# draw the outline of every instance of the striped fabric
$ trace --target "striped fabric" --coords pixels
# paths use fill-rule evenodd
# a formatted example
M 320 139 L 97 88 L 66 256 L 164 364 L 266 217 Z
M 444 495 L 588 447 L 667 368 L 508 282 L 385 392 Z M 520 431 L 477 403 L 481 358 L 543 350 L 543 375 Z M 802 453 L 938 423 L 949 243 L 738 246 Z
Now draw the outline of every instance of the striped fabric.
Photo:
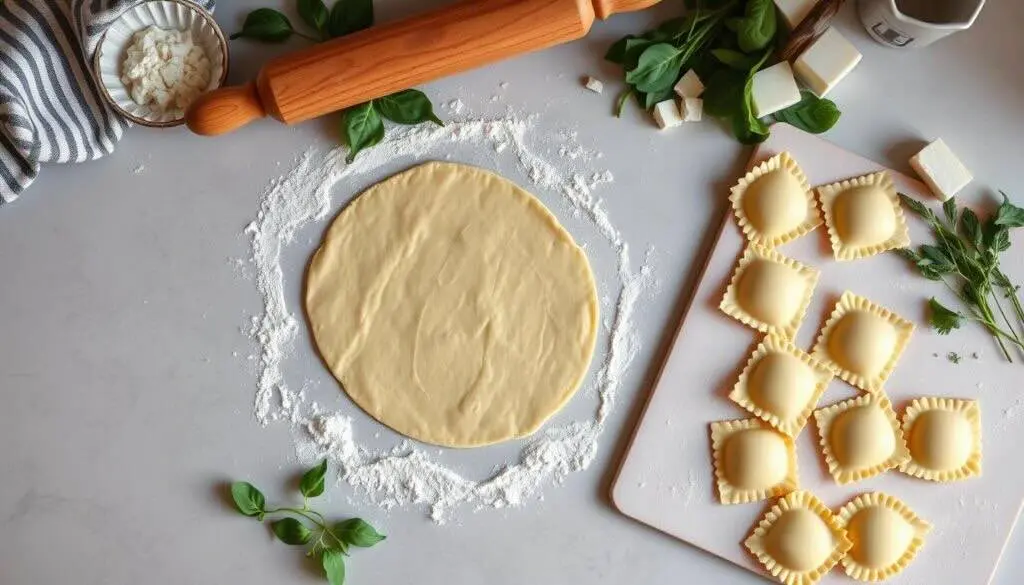
M 14 201 L 35 179 L 42 163 L 66 163 L 93 160 L 111 152 L 129 124 L 118 116 L 104 101 L 100 87 L 91 72 L 92 58 L 102 34 L 124 9 L 135 4 L 139 0 L 0 0 L 0 205 Z M 198 0 L 200 5 L 212 11 L 214 0 Z

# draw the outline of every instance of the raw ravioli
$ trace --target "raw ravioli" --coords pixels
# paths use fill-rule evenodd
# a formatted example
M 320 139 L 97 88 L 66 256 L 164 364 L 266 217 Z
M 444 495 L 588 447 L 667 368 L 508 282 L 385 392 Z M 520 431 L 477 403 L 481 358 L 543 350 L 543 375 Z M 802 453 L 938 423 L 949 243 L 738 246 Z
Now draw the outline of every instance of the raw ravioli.
M 871 582 L 885 580 L 903 571 L 911 562 L 923 544 L 925 537 L 931 529 L 931 525 L 917 516 L 909 507 L 897 498 L 881 492 L 874 492 L 859 496 L 841 508 L 836 515 L 837 522 L 845 529 L 852 546 L 842 561 L 846 574 L 856 580 Z
M 763 332 L 775 333 L 785 338 L 792 339 L 797 331 L 812 297 L 820 272 L 781 255 L 775 250 L 751 243 L 738 263 L 720 305 L 722 311 L 745 324 Z
M 980 475 L 982 453 L 980 411 L 977 401 L 936 397 L 924 397 L 913 400 L 905 411 L 903 419 L 904 434 L 907 438 L 911 459 L 901 466 L 900 470 L 910 475 L 935 482 L 950 482 Z
M 711 424 L 712 447 L 716 478 L 721 504 L 739 504 L 762 500 L 787 493 L 797 488 L 798 482 L 795 448 L 791 439 L 756 419 L 747 419 L 715 422 Z
M 785 152 L 773 157 L 750 170 L 731 190 L 730 200 L 740 227 L 750 241 L 772 248 L 797 238 L 813 230 L 822 223 L 806 176 L 789 154 Z
M 852 260 L 872 256 L 888 250 L 907 247 L 911 243 L 908 230 L 897 192 L 888 173 L 884 171 L 817 188 L 835 259 L 840 260 Z
M 829 471 L 838 483 L 845 484 L 869 478 L 895 468 L 909 460 L 910 456 L 899 422 L 888 399 L 882 395 L 865 394 L 816 411 L 814 415 L 819 432 L 820 442 Z

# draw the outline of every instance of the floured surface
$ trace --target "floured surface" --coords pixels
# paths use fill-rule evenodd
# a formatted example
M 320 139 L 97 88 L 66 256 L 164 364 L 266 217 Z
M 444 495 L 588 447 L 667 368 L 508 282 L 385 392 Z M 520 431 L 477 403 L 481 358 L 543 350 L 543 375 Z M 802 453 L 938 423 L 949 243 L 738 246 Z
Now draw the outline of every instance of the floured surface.
M 927 327 L 923 301 L 934 294 L 943 299 L 941 287 L 912 273 L 899 258 L 888 254 L 853 262 L 835 262 L 823 228 L 779 248 L 783 254 L 823 270 L 807 316 L 796 337 L 796 345 L 807 351 L 843 290 L 854 291 L 894 311 L 919 326 L 885 387 L 898 413 L 914 398 L 925 394 L 977 399 L 982 412 L 984 454 L 982 477 L 952 484 L 930 483 L 892 471 L 855 484 L 839 486 L 828 473 L 820 453 L 816 428 L 808 423 L 796 440 L 801 488 L 813 492 L 833 511 L 863 492 L 882 490 L 902 500 L 935 528 L 913 563 L 892 584 L 989 583 L 1024 500 L 1024 468 L 1019 463 L 1019 443 L 1024 434 L 1020 392 L 1024 366 L 1005 362 L 981 327 L 968 326 L 944 338 Z M 746 359 L 761 337 L 716 309 L 733 266 L 744 247 L 744 239 L 730 213 L 666 362 L 613 488 L 613 498 L 619 509 L 628 515 L 749 570 L 764 574 L 741 544 L 766 506 L 759 504 L 720 506 L 715 489 L 708 430 L 709 422 L 744 417 L 744 412 L 726 398 Z M 775 125 L 771 138 L 756 151 L 752 165 L 784 150 L 791 152 L 815 186 L 879 170 L 883 167 L 784 125 Z M 852 387 L 835 378 L 818 406 L 829 405 L 858 394 Z M 894 173 L 897 189 L 935 204 L 922 184 Z M 1012 275 L 1024 275 L 1024 257 L 1009 254 L 1003 268 Z M 926 228 L 909 218 L 912 241 L 919 243 L 930 239 Z M 823 578 L 822 583 L 854 583 L 836 569 Z M 949 351 L 964 356 L 959 365 L 945 359 Z
M 466 165 L 430 162 L 399 174 L 371 187 L 340 213 L 311 261 L 306 283 L 306 309 L 319 351 L 349 396 L 374 418 L 406 436 L 437 445 L 457 447 L 488 445 L 533 433 L 572 396 L 588 369 L 597 333 L 598 299 L 588 259 L 555 217 L 534 196 L 499 175 Z
M 261 425 L 284 424 L 291 430 L 299 458 L 305 464 L 327 457 L 359 499 L 387 509 L 410 506 L 426 510 L 435 522 L 445 523 L 456 508 L 515 508 L 542 497 L 544 487 L 590 467 L 619 388 L 640 348 L 635 323 L 637 306 L 655 282 L 646 255 L 637 259 L 595 192 L 613 179 L 611 172 L 594 167 L 600 155 L 579 144 L 575 132 L 542 133 L 534 128 L 535 119 L 508 112 L 504 118 L 451 120 L 444 127 L 424 126 L 393 128 L 382 143 L 345 165 L 345 148 L 302 156 L 292 170 L 269 186 L 254 220 L 245 230 L 251 242 L 254 279 L 265 309 L 251 318 L 249 334 L 259 346 L 256 395 L 253 414 Z M 492 458 L 477 478 L 464 460 L 451 461 L 455 454 L 411 443 L 370 420 L 330 381 L 303 378 L 288 372 L 293 362 L 303 360 L 330 379 L 315 354 L 296 351 L 303 327 L 298 300 L 303 267 L 313 249 L 301 251 L 301 236 L 312 248 L 317 224 L 342 207 L 343 201 L 332 201 L 332 190 L 350 197 L 372 182 L 424 160 L 449 159 L 458 158 L 500 170 L 507 177 L 515 177 L 557 213 L 590 258 L 600 294 L 602 321 L 594 360 L 580 393 L 540 433 L 520 443 L 473 450 L 474 455 Z

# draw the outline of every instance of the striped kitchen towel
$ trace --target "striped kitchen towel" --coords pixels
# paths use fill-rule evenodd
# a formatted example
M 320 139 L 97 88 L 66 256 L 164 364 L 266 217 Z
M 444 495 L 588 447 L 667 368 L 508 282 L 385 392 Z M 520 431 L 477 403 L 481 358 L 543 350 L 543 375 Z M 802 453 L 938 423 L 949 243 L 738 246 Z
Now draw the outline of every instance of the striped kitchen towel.
M 106 103 L 101 94 L 102 89 L 92 75 L 91 67 L 93 54 L 104 31 L 126 9 L 140 0 L 0 0 L 0 206 L 15 200 L 33 181 L 43 163 L 74 163 L 97 159 L 110 153 L 130 123 L 120 118 Z M 213 9 L 213 0 L 198 0 L 198 4 L 209 10 Z

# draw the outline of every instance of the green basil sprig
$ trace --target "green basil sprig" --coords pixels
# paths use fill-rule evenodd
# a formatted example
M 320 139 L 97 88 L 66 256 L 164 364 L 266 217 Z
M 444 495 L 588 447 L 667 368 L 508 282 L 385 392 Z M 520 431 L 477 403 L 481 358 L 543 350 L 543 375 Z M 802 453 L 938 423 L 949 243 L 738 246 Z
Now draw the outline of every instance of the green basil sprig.
M 343 585 L 345 580 L 345 558 L 351 546 L 365 548 L 374 546 L 387 538 L 361 518 L 353 518 L 330 525 L 323 514 L 309 507 L 309 499 L 323 494 L 328 461 L 324 460 L 320 464 L 308 470 L 301 479 L 300 490 L 303 496 L 302 507 L 289 507 L 267 508 L 264 495 L 254 486 L 247 482 L 236 482 L 231 485 L 231 493 L 236 509 L 243 515 L 255 518 L 261 522 L 269 515 L 279 516 L 269 524 L 273 533 L 282 543 L 294 546 L 306 546 L 312 544 L 307 551 L 307 556 L 319 555 L 326 579 L 332 585 Z
M 371 27 L 374 21 L 373 0 L 336 0 L 330 10 L 322 0 L 296 0 L 298 13 L 304 23 L 318 32 L 316 37 L 295 30 L 287 17 L 278 11 L 267 8 L 260 8 L 252 11 L 246 17 L 241 30 L 231 35 L 230 39 L 245 38 L 266 42 L 281 43 L 295 35 L 314 41 L 319 41 L 343 36 Z M 360 152 L 381 142 L 385 136 L 384 120 L 409 125 L 430 122 L 443 126 L 443 122 L 435 114 L 430 100 L 422 91 L 409 89 L 348 108 L 341 114 L 341 132 L 349 148 L 347 160 L 350 164 Z

